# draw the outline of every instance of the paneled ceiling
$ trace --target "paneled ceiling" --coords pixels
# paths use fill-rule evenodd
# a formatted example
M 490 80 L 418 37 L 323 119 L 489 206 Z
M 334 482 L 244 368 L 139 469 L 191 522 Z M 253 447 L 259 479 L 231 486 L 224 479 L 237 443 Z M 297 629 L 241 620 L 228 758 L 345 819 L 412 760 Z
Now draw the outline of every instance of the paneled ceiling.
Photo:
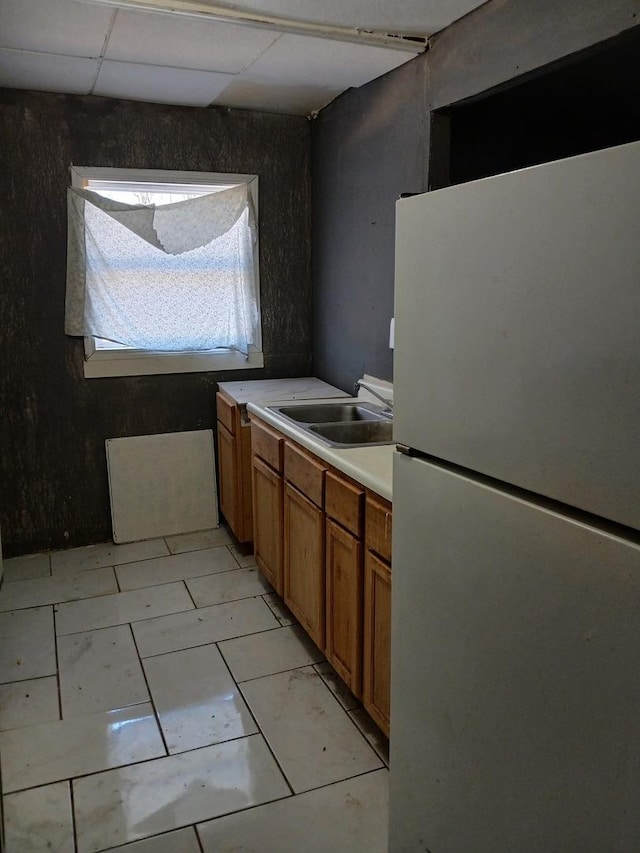
M 211 0 L 0 0 L 0 86 L 66 93 L 91 94 L 142 101 L 197 106 L 217 105 L 305 115 L 321 109 L 347 88 L 362 86 L 424 51 L 426 38 L 481 5 L 485 0 L 250 0 L 246 3 L 215 3 Z

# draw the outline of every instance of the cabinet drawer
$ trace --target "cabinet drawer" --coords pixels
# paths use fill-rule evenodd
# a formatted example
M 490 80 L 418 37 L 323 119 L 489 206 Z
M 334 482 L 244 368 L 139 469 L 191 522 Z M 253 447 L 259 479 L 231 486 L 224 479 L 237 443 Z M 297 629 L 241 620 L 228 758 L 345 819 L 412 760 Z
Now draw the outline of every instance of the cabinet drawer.
M 231 403 L 219 392 L 217 392 L 216 396 L 217 418 L 226 428 L 231 434 L 235 434 L 235 406 Z
M 325 509 L 328 516 L 332 518 L 357 537 L 362 537 L 364 498 L 364 489 L 353 484 L 329 470 L 326 474 L 325 493 Z
M 261 422 L 252 418 L 251 423 L 251 447 L 253 455 L 260 457 L 278 473 L 282 473 L 283 469 L 283 454 L 284 438 L 278 433 L 271 429 Z
M 284 463 L 285 478 L 299 489 L 305 496 L 319 507 L 323 508 L 324 488 L 324 476 L 327 466 L 287 441 L 285 442 Z
M 366 508 L 366 532 L 365 536 L 367 548 L 377 554 L 391 564 L 392 546 L 392 509 L 391 504 L 367 495 Z

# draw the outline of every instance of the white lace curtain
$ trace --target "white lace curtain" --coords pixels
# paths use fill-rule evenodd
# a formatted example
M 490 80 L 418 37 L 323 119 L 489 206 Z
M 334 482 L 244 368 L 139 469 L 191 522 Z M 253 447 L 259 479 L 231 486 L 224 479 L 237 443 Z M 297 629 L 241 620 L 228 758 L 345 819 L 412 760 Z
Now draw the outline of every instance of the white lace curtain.
M 249 189 L 244 185 L 168 205 L 131 205 L 111 200 L 90 191 L 71 187 L 68 191 L 68 240 L 65 330 L 68 335 L 94 336 L 135 348 L 159 351 L 187 351 L 223 348 L 247 353 L 256 338 L 258 315 L 254 264 L 255 222 Z

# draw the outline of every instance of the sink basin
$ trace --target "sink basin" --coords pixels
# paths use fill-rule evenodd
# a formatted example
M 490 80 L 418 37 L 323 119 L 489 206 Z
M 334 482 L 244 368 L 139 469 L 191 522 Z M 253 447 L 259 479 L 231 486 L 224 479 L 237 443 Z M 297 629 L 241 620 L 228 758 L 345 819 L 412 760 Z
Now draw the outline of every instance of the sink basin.
M 372 421 L 383 419 L 382 409 L 374 404 L 349 403 L 283 406 L 269 407 L 298 423 L 318 424 L 325 423 L 346 423 L 366 421 Z
M 314 424 L 308 427 L 309 431 L 333 446 L 342 446 L 349 447 L 365 445 L 386 444 L 392 443 L 393 422 L 381 416 L 381 419 L 347 423 L 336 423 Z

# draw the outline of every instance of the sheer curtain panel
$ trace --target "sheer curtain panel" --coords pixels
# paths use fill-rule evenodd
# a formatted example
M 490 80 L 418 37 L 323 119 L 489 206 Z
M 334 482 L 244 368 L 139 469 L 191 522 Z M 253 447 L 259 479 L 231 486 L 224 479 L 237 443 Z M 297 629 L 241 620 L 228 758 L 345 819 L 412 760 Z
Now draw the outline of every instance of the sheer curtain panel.
M 140 350 L 181 352 L 226 349 L 247 353 L 251 344 L 255 343 L 258 315 L 254 254 L 256 223 L 248 185 L 239 186 L 168 205 L 128 205 L 73 186 L 68 189 L 68 242 L 65 332 L 69 335 L 98 337 Z

